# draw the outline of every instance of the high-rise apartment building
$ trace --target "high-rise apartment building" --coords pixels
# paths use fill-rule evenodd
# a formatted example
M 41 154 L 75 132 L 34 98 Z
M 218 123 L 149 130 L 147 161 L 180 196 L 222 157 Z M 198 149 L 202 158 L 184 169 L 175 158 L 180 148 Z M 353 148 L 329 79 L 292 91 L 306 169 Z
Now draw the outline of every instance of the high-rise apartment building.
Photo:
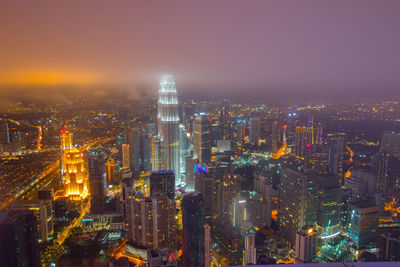
M 295 255 L 296 255 L 295 262 L 300 263 L 308 263 L 312 261 L 316 256 L 317 250 L 317 233 L 315 229 L 311 226 L 304 226 L 297 232 L 296 236 Z
M 243 265 L 252 265 L 256 264 L 257 260 L 256 255 L 255 236 L 255 232 L 254 228 L 247 229 L 244 235 L 244 248 Z
M 176 252 L 176 205 L 174 200 L 171 200 L 162 194 L 154 194 L 150 197 L 145 197 L 140 194 L 135 194 L 128 197 L 126 201 L 126 218 L 128 226 L 128 239 L 134 244 L 150 248 L 167 248 L 172 252 Z
M 297 231 L 304 225 L 314 225 L 316 222 L 316 214 L 318 202 L 317 200 L 318 196 L 318 186 L 315 173 L 311 172 L 303 171 L 300 169 L 284 168 L 281 172 L 281 182 L 279 200 L 279 223 L 282 236 L 286 238 L 289 243 L 294 244 Z

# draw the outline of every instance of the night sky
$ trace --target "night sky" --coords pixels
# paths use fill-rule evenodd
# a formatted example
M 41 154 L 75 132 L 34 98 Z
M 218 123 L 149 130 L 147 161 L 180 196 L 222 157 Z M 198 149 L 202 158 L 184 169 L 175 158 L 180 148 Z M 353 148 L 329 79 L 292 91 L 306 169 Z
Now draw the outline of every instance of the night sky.
M 156 92 L 160 74 L 173 73 L 176 77 L 178 89 L 181 94 L 225 94 L 253 96 L 261 95 L 278 97 L 295 96 L 303 97 L 330 96 L 400 95 L 400 1 L 370 0 L 350 1 L 346 0 L 324 1 L 266 1 L 262 0 L 242 1 L 56 1 L 25 1 L 5 0 L 0 2 L 0 82 L 3 92 L 14 86 L 36 90 L 44 87 L 59 88 L 72 85 L 94 88 L 100 84 L 104 88 L 120 86 L 133 92 L 139 88 L 149 93 Z

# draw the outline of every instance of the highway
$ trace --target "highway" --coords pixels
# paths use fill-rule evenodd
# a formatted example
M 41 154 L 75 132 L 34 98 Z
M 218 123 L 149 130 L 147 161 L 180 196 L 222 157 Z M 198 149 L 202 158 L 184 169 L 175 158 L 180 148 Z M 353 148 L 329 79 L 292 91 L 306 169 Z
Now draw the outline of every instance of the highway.
M 29 199 L 33 199 L 35 196 L 37 191 L 47 186 L 51 183 L 53 179 L 59 178 L 54 173 L 59 172 L 60 160 L 57 160 L 51 164 L 43 171 L 37 175 L 35 179 L 34 179 L 27 185 L 17 193 L 3 201 L 0 205 L 0 210 L 4 209 L 9 205 L 15 200 L 20 198 Z M 92 147 L 102 145 L 115 139 L 115 137 L 111 137 L 107 138 L 98 138 L 90 141 L 79 149 L 80 153 Z

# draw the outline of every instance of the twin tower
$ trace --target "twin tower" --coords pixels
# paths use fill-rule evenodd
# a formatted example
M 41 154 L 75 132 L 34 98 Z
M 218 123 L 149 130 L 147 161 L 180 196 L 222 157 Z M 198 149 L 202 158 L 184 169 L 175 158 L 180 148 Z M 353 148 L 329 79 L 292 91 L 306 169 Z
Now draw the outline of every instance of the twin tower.
M 175 173 L 176 181 L 179 181 L 180 171 L 180 146 L 179 142 L 180 138 L 179 133 L 179 124 L 180 120 L 179 115 L 179 105 L 175 82 L 173 75 L 164 75 L 161 79 L 159 93 L 157 123 L 158 129 L 158 138 L 160 141 L 160 166 L 153 166 L 153 171 L 157 171 L 162 169 L 167 170 L 173 170 Z

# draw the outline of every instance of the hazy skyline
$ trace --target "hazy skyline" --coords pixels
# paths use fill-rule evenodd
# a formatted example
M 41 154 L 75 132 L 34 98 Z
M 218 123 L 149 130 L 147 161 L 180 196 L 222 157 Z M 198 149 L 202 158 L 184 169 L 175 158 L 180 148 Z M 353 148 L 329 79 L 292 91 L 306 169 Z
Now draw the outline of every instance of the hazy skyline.
M 266 96 L 283 97 L 287 95 L 305 97 L 335 96 L 348 94 L 352 96 L 363 95 L 391 96 L 399 95 L 400 87 L 400 15 L 400 1 L 392 1 L 203 1 L 199 2 L 177 1 L 1 1 L 0 6 L 0 28 L 2 42 L 0 48 L 0 83 L 3 95 L 12 94 L 9 88 L 20 87 L 40 92 L 41 87 L 58 89 L 62 85 L 76 85 L 87 88 L 95 88 L 99 83 L 104 88 L 123 88 L 137 97 L 156 92 L 161 74 L 172 73 L 176 76 L 178 92 L 185 95 L 214 94 L 222 95 L 228 93 L 233 95 Z

